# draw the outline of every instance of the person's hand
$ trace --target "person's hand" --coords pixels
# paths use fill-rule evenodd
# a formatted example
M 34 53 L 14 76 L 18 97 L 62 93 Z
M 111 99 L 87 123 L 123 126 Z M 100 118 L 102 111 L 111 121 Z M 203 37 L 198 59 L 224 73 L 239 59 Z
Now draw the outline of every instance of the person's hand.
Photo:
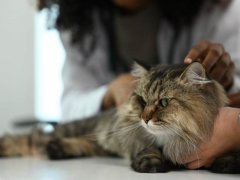
M 238 115 L 240 111 L 240 109 L 224 107 L 226 108 L 221 108 L 217 117 L 216 117 L 212 136 L 209 138 L 206 137 L 200 145 L 198 150 L 195 152 L 183 162 L 189 169 L 196 169 L 202 167 L 207 167 L 211 165 L 214 161 L 217 158 L 225 154 L 236 150 L 240 148 L 239 135 L 240 130 L 240 125 L 238 121 Z
M 240 92 L 232 94 L 227 95 L 229 96 L 228 97 L 230 100 L 229 106 L 231 107 L 235 107 L 240 108 Z
M 120 106 L 127 101 L 135 86 L 134 79 L 135 81 L 135 77 L 134 77 L 130 74 L 123 74 L 119 76 L 113 81 L 109 84 L 107 93 L 105 95 L 103 101 L 103 109 L 107 109 L 114 106 Z
M 212 78 L 219 82 L 225 89 L 229 89 L 232 86 L 233 82 L 234 71 L 235 67 L 233 62 L 232 61 L 230 56 L 225 50 L 222 44 L 214 43 L 207 41 L 201 41 L 201 42 L 197 44 L 191 49 L 190 50 L 186 57 L 184 61 L 186 64 L 190 63 L 193 61 L 197 61 L 201 63 L 205 68 L 207 72 L 210 76 Z

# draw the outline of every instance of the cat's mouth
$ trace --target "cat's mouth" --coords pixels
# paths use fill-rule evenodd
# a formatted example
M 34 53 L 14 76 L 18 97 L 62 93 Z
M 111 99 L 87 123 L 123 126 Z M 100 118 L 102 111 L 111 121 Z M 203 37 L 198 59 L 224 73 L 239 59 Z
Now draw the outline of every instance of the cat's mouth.
M 149 120 L 146 124 L 146 121 L 142 119 L 141 120 L 141 124 L 146 130 L 152 134 L 157 135 L 163 134 L 163 133 L 165 134 L 167 129 L 165 128 L 167 127 L 165 127 L 160 124 L 156 124 L 151 120 Z

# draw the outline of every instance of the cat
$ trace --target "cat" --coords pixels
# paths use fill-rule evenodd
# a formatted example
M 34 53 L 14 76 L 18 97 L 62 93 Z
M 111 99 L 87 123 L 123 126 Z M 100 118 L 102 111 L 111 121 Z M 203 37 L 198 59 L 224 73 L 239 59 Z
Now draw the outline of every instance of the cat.
M 51 159 L 63 159 L 88 156 L 119 156 L 130 160 L 131 166 L 135 171 L 151 173 L 160 172 L 167 172 L 174 169 L 183 168 L 182 161 L 195 151 L 204 136 L 211 136 L 214 120 L 219 108 L 224 106 L 228 103 L 228 99 L 223 88 L 216 81 L 209 79 L 202 65 L 197 62 L 187 65 L 158 65 L 148 68 L 144 67 L 139 64 L 135 64 L 132 73 L 137 78 L 136 83 L 136 87 L 129 99 L 122 107 L 104 112 L 92 117 L 67 123 L 57 125 L 52 133 L 46 133 L 36 128 L 32 133 L 19 135 L 7 135 L 0 138 L 0 156 L 4 157 L 19 156 L 29 156 L 46 155 Z M 211 171 L 221 173 L 240 173 L 239 163 L 240 161 L 239 152 L 230 156 L 217 159 L 210 169 Z

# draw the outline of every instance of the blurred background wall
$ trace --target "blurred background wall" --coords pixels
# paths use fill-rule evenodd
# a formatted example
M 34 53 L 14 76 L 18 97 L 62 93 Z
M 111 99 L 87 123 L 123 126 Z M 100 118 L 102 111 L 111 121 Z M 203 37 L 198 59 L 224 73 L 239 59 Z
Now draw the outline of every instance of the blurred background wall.
M 41 120 L 59 120 L 60 116 L 60 100 L 62 88 L 61 79 L 61 72 L 64 56 L 65 55 L 57 32 L 55 29 L 48 30 L 46 27 L 46 12 L 37 12 L 35 5 L 35 0 L 1 0 L 0 3 L 0 134 L 11 131 L 14 123 L 24 120 L 30 120 L 36 117 Z
M 0 123 L 2 127 L 4 123 L 5 124 L 9 124 L 9 121 L 12 121 L 19 117 L 32 116 L 34 115 L 34 43 L 35 14 L 34 6 L 27 0 L 1 0 L 0 3 Z M 2 128 L 0 126 L 0 133 Z

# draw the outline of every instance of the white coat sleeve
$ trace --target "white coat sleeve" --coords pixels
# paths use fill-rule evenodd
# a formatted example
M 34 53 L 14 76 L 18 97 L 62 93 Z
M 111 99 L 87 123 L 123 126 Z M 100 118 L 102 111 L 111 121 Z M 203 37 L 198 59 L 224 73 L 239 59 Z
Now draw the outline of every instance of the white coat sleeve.
M 234 0 L 226 12 L 222 17 L 217 25 L 216 30 L 214 34 L 214 41 L 218 42 L 223 44 L 226 50 L 230 55 L 232 59 L 234 62 L 236 69 L 234 78 L 234 82 L 232 87 L 229 91 L 229 93 L 233 93 L 240 92 L 240 10 L 239 12 L 240 6 L 240 1 L 236 0 Z
M 62 121 L 67 121 L 84 118 L 95 114 L 100 111 L 103 97 L 107 90 L 107 85 L 104 84 L 103 80 L 98 77 L 98 73 L 92 68 L 96 63 L 92 63 L 93 59 L 87 59 L 81 52 L 81 48 L 78 46 L 71 43 L 70 33 L 64 32 L 60 32 L 61 39 L 63 43 L 66 53 L 66 59 L 64 64 L 62 73 L 63 85 L 64 88 L 62 98 L 61 104 L 62 112 Z M 97 67 L 94 68 L 101 71 L 101 66 Z

